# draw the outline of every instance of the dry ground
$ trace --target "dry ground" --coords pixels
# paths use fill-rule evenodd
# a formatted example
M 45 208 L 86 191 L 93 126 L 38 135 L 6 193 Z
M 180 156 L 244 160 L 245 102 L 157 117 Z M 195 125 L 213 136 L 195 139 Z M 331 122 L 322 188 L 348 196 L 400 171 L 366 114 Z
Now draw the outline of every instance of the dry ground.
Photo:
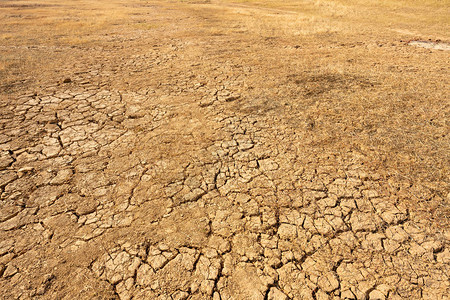
M 409 46 L 410 39 L 449 42 L 450 1 L 390 0 L 207 1 L 67 0 L 0 1 L 0 6 L 0 297 L 4 299 L 276 299 L 447 299 L 450 292 L 449 164 L 449 51 Z

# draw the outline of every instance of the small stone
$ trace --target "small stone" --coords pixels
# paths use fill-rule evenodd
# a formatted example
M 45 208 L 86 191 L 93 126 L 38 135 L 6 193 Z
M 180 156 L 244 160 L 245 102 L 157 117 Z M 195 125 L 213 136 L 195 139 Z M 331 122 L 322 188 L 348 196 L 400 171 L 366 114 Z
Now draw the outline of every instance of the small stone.
M 22 176 L 33 171 L 34 169 L 34 167 L 27 166 L 29 167 L 24 167 L 19 169 L 17 173 L 17 174 L 19 178 L 24 177 Z
M 229 96 L 225 98 L 225 102 L 231 102 L 236 100 L 240 98 L 240 96 L 238 95 L 232 95 L 230 96 Z
M 45 230 L 43 234 L 43 235 L 46 240 L 50 240 L 53 236 L 53 232 L 49 230 Z
M 48 274 L 44 275 L 42 282 L 45 283 L 47 283 L 53 280 L 54 278 L 55 280 L 55 275 L 51 274 Z
M 63 83 L 68 83 L 72 82 L 71 78 L 65 78 L 63 81 Z

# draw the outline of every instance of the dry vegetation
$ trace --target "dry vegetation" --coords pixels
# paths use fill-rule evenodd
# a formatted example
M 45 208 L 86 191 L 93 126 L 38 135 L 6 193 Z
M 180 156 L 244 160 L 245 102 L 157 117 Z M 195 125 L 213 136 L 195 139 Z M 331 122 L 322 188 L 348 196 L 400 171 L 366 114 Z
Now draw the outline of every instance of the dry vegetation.
M 449 277 L 450 151 L 449 51 L 409 46 L 411 39 L 449 44 L 449 0 L 353 1 L 346 0 L 126 1 L 92 1 L 21 0 L 0 2 L 0 299 L 42 298 L 125 299 L 446 299 L 450 293 Z

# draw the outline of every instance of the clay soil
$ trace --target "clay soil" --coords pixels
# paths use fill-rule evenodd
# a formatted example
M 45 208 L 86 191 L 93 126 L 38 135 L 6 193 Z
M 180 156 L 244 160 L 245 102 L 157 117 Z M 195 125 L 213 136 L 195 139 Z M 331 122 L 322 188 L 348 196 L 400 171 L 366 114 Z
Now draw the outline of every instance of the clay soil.
M 228 1 L 50 0 L 2 1 L 0 7 L 0 299 L 274 299 L 447 299 L 450 294 L 450 205 L 450 148 L 449 53 L 444 47 L 427 49 L 415 46 L 412 40 L 449 44 L 449 1 L 417 0 Z

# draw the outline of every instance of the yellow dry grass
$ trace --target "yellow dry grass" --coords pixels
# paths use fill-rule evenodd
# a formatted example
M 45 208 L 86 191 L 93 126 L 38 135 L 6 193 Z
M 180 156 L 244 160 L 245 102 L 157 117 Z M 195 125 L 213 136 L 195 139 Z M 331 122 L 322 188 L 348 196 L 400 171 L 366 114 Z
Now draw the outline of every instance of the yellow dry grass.
M 277 39 L 286 44 L 303 46 L 302 56 L 291 62 L 310 72 L 310 76 L 320 76 L 328 74 L 340 74 L 345 79 L 350 74 L 368 78 L 379 85 L 376 91 L 361 90 L 349 97 L 345 96 L 337 103 L 333 103 L 336 119 L 343 111 L 348 113 L 346 121 L 351 126 L 351 113 L 356 112 L 370 112 L 372 118 L 370 124 L 378 132 L 384 132 L 378 139 L 367 140 L 367 145 L 385 145 L 386 153 L 398 150 L 408 156 L 395 161 L 407 168 L 411 165 L 410 160 L 432 160 L 418 165 L 434 166 L 432 176 L 442 179 L 449 174 L 448 165 L 441 160 L 445 158 L 441 150 L 439 158 L 425 155 L 433 141 L 433 137 L 405 131 L 405 127 L 422 132 L 423 127 L 411 125 L 414 120 L 413 111 L 417 110 L 416 101 L 443 102 L 446 98 L 446 70 L 443 66 L 449 58 L 445 53 L 437 53 L 424 67 L 422 59 L 417 56 L 412 57 L 402 50 L 396 56 L 379 47 L 414 39 L 428 39 L 449 41 L 449 1 L 428 0 L 374 1 L 363 0 L 277 1 L 246 0 L 224 1 L 71 1 L 41 0 L 37 1 L 3 1 L 0 6 L 0 20 L 2 27 L 0 34 L 0 73 L 3 89 L 9 91 L 26 83 L 28 90 L 44 82 L 56 82 L 77 63 L 76 50 L 115 45 L 114 37 L 138 39 L 145 34 L 161 35 L 177 28 L 173 36 L 181 37 L 243 35 L 247 38 Z M 274 59 L 272 72 L 279 72 L 279 76 L 291 75 L 292 69 L 288 58 L 277 58 L 277 51 L 268 49 L 267 61 Z M 201 18 L 194 28 L 183 28 L 181 20 L 170 20 L 171 10 L 184 11 L 186 18 Z M 442 114 L 440 104 L 420 106 L 421 113 L 434 120 L 434 116 Z M 257 67 L 266 48 L 262 47 L 246 58 Z M 403 115 L 392 116 L 392 112 L 410 106 L 411 110 Z M 153 18 L 155 8 L 167 15 L 167 19 Z M 129 74 L 122 74 L 123 82 L 140 81 Z M 391 74 L 398 69 L 403 69 L 404 78 Z M 327 49 L 330 45 L 343 48 L 341 52 Z M 428 91 L 428 82 L 433 82 L 434 90 Z M 266 76 L 268 72 L 262 64 L 262 76 Z M 318 104 L 317 118 L 321 116 L 320 109 L 322 104 Z M 273 87 L 281 89 L 280 82 L 276 81 Z M 366 48 L 353 48 L 365 42 Z M 440 120 L 442 126 L 449 126 L 445 121 Z M 337 85 L 326 81 L 322 84 Z M 390 114 L 392 119 L 383 119 Z

